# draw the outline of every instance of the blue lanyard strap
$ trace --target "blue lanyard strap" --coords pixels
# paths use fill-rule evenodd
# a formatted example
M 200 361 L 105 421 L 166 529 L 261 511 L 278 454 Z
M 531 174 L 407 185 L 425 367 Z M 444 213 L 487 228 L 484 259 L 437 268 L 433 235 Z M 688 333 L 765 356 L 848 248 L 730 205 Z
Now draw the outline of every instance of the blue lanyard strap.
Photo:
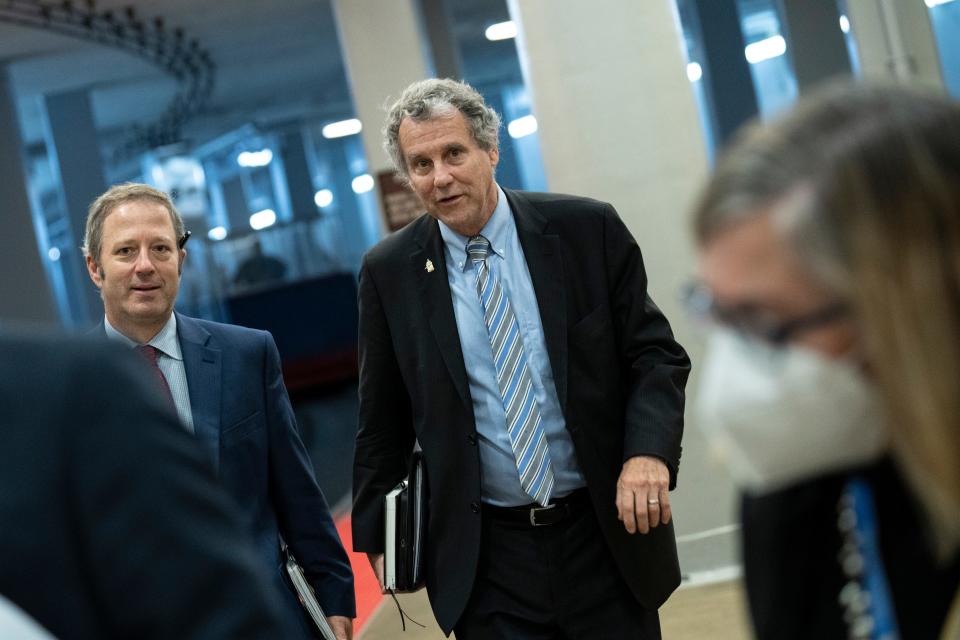
M 838 505 L 838 526 L 843 537 L 840 562 L 848 581 L 840 593 L 840 601 L 845 610 L 845 616 L 849 630 L 849 637 L 866 640 L 897 640 L 899 636 L 891 595 L 880 551 L 876 512 L 871 489 L 864 479 L 857 476 L 847 483 Z

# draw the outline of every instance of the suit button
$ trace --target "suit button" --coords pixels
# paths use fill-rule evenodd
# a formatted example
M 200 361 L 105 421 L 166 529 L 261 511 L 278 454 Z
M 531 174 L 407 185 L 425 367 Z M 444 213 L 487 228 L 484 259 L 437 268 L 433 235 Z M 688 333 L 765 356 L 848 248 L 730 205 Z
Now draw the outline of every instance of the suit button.
M 472 502 L 470 506 L 473 513 L 480 513 L 481 509 L 480 504 L 477 502 Z
M 477 442 L 477 439 L 476 434 L 471 433 L 468 437 L 468 441 L 470 445 L 475 446 L 476 446 Z

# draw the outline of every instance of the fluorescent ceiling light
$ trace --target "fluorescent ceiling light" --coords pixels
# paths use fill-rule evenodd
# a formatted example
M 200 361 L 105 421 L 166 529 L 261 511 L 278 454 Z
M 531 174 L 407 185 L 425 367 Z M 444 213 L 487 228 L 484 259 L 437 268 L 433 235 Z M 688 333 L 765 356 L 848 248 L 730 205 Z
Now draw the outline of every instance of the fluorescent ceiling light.
M 324 138 L 331 139 L 357 134 L 362 130 L 362 124 L 360 120 L 354 118 L 335 122 L 325 125 L 322 129 L 322 134 Z
M 954 1 L 952 0 L 925 0 L 927 7 L 932 8 L 941 5 L 947 4 Z
M 538 125 L 536 118 L 532 115 L 527 115 L 510 122 L 507 127 L 509 135 L 513 138 L 519 138 L 527 136 L 537 131 Z
M 374 179 L 368 174 L 363 174 L 358 176 L 352 180 L 352 188 L 355 193 L 360 194 L 368 192 L 372 190 L 374 186 Z
M 221 226 L 217 226 L 209 230 L 207 235 L 210 240 L 215 241 L 219 241 L 225 239 L 227 235 L 227 231 L 225 227 Z
M 845 15 L 841 15 L 839 19 L 839 23 L 840 25 L 841 31 L 845 34 L 849 33 L 850 29 L 850 23 L 848 17 Z
M 696 62 L 692 62 L 688 64 L 686 69 L 688 78 L 690 82 L 695 82 L 699 81 L 702 77 L 702 68 L 700 64 Z
M 785 40 L 782 36 L 778 35 L 745 46 L 745 55 L 748 62 L 754 64 L 777 57 L 784 55 L 786 51 L 786 44 Z
M 252 229 L 259 230 L 272 226 L 276 221 L 276 213 L 271 209 L 265 209 L 255 213 L 250 216 L 249 223 Z
M 319 208 L 323 208 L 328 206 L 332 203 L 334 198 L 331 190 L 327 189 L 323 189 L 316 192 L 314 198 L 315 205 Z
M 485 37 L 491 41 L 496 41 L 515 38 L 518 33 L 517 25 L 512 21 L 507 21 L 490 25 L 485 31 Z
M 269 149 L 263 149 L 258 151 L 245 151 L 240 153 L 237 158 L 238 165 L 242 167 L 261 167 L 270 164 L 273 158 L 273 152 Z

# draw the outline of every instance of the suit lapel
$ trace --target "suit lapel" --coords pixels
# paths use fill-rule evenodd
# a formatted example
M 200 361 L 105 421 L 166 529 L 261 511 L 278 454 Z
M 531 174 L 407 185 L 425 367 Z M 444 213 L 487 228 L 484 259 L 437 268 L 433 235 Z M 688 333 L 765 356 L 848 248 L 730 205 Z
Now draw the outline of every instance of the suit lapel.
M 432 332 L 437 343 L 448 371 L 461 398 L 467 408 L 472 408 L 465 366 L 449 286 L 444 247 L 437 222 L 428 216 L 424 216 L 416 233 L 417 249 L 410 255 L 410 265 L 419 289 L 420 297 Z M 432 271 L 427 268 L 428 259 L 433 267 Z
M 215 472 L 219 470 L 221 394 L 222 386 L 221 352 L 210 344 L 212 336 L 196 321 L 177 313 L 177 326 L 187 379 L 195 434 L 212 463 Z
M 562 253 L 559 236 L 550 231 L 548 222 L 520 193 L 503 189 L 513 212 L 520 241 L 531 277 L 537 301 L 546 344 L 559 402 L 562 409 L 566 414 L 567 382 L 567 332 L 565 282 Z

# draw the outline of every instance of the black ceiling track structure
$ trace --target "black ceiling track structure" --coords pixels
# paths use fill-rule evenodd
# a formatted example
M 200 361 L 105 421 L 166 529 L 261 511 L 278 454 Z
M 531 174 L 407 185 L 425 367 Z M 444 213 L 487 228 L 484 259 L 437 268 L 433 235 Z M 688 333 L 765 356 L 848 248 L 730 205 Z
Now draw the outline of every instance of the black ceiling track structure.
M 202 47 L 197 39 L 190 38 L 181 27 L 170 28 L 161 16 L 142 19 L 132 5 L 119 10 L 110 9 L 98 10 L 95 0 L 53 2 L 40 0 L 0 0 L 0 22 L 36 28 L 118 49 L 146 61 L 177 80 L 179 89 L 159 119 L 147 125 L 133 125 L 129 138 L 113 151 L 113 161 L 120 161 L 148 149 L 178 142 L 184 122 L 203 111 L 214 89 L 216 66 L 208 50 Z

